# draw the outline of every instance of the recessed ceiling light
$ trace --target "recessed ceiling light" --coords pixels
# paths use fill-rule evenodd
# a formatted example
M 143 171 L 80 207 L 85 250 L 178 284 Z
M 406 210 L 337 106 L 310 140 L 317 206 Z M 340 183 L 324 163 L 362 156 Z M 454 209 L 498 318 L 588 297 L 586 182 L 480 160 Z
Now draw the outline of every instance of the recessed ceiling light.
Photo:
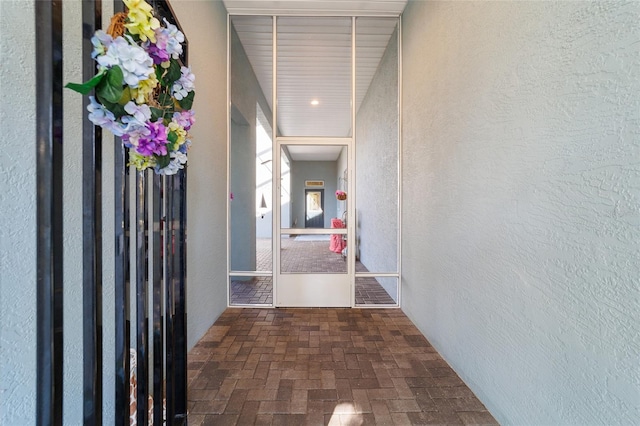
M 319 105 L 319 101 L 314 99 L 314 100 L 311 101 L 311 105 L 315 106 Z

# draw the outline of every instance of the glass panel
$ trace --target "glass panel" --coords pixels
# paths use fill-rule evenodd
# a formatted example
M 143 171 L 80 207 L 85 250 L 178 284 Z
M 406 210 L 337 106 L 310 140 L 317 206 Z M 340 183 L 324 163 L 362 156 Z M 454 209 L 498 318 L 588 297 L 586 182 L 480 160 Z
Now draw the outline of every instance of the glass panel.
M 356 60 L 357 65 L 356 92 L 357 106 L 356 127 L 356 209 L 357 213 L 356 234 L 357 247 L 356 256 L 360 264 L 357 270 L 379 273 L 395 273 L 398 269 L 398 196 L 399 192 L 398 171 L 398 63 L 397 18 L 358 18 L 356 22 Z
M 335 17 L 280 17 L 277 22 L 277 77 L 278 132 L 280 136 L 333 136 L 343 137 L 351 135 L 351 30 L 351 18 Z
M 281 240 L 281 273 L 317 273 L 346 274 L 347 270 L 346 251 L 343 250 L 346 245 L 346 234 L 327 234 L 323 235 L 313 234 L 305 234 L 301 235 L 282 235 Z
M 272 271 L 272 218 L 273 190 L 272 185 L 273 151 L 271 118 L 272 38 L 272 17 L 234 16 L 232 22 L 230 45 L 231 53 L 230 83 L 231 87 L 231 112 L 229 158 L 230 162 L 230 265 L 232 271 Z
M 346 227 L 347 197 L 347 147 L 343 145 L 283 145 L 281 149 L 282 163 L 281 171 L 282 193 L 282 220 L 281 225 L 282 229 L 293 228 L 322 228 L 326 229 Z
M 230 293 L 230 305 L 271 305 L 273 298 L 273 283 L 272 276 L 231 276 L 229 289 Z
M 357 277 L 355 280 L 355 302 L 357 306 L 366 305 L 397 305 L 398 296 L 398 278 L 394 277 Z

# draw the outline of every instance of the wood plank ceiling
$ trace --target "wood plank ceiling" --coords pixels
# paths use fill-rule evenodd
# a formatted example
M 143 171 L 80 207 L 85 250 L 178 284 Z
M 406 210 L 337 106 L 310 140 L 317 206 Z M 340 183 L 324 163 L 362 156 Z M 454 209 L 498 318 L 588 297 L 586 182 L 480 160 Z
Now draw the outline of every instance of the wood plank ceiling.
M 223 0 L 224 4 L 229 14 L 270 15 L 289 16 L 293 15 L 304 16 L 399 16 L 405 8 L 407 0 Z
M 356 21 L 356 110 L 364 97 L 397 24 L 395 17 L 399 16 L 406 4 L 406 0 L 375 0 L 359 1 L 337 0 L 313 1 L 306 0 L 290 1 L 271 1 L 225 0 L 224 3 L 232 17 L 232 22 L 268 102 L 272 108 L 272 23 L 270 15 L 278 15 L 277 59 L 278 63 L 278 128 L 281 136 L 351 136 L 351 16 L 359 16 Z

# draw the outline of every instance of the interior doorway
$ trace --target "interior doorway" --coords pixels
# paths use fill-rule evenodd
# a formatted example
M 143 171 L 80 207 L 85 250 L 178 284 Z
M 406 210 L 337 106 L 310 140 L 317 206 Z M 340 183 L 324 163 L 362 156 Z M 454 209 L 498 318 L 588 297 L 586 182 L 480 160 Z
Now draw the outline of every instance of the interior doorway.
M 305 228 L 322 228 L 324 225 L 324 189 L 305 189 Z
M 276 224 L 274 274 L 276 285 L 274 289 L 274 306 L 287 307 L 352 307 L 354 267 L 351 260 L 342 254 L 342 245 L 336 250 L 335 239 L 347 245 L 353 230 L 344 225 L 336 226 L 341 211 L 346 219 L 348 207 L 346 200 L 340 204 L 336 197 L 327 195 L 334 193 L 342 183 L 341 178 L 346 175 L 337 171 L 348 168 L 349 154 L 353 142 L 351 138 L 322 138 L 304 137 L 291 139 L 277 137 L 277 145 L 282 153 L 281 158 L 290 158 L 291 196 L 294 220 L 291 225 L 281 221 Z M 275 167 L 282 174 L 286 173 L 281 160 Z

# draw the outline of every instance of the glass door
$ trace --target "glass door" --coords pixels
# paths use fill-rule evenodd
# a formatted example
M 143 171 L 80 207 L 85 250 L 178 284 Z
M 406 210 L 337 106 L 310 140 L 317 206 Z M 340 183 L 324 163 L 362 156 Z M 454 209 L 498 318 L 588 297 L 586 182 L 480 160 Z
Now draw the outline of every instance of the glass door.
M 229 306 L 325 307 L 395 307 L 400 305 L 401 152 L 400 105 L 400 31 L 398 19 L 381 17 L 245 16 L 229 17 L 229 165 L 228 251 L 229 255 Z
M 275 305 L 281 307 L 352 307 L 353 268 L 350 264 L 348 252 L 351 229 L 349 221 L 349 181 L 350 139 L 330 139 L 308 138 L 296 140 L 285 140 L 278 138 L 280 183 L 277 196 L 282 200 L 280 204 L 281 214 L 277 214 L 276 259 L 276 290 Z M 288 189 L 282 182 L 288 182 Z

